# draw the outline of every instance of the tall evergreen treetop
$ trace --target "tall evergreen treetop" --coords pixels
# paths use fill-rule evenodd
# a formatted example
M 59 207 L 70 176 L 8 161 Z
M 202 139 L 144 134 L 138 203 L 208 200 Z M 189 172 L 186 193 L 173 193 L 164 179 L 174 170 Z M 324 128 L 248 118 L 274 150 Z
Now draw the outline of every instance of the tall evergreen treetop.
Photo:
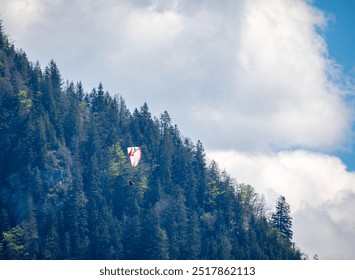
M 272 225 L 280 234 L 286 238 L 291 241 L 292 239 L 293 234 L 292 227 L 292 218 L 290 214 L 290 206 L 286 201 L 285 197 L 284 196 L 280 196 L 277 201 L 275 214 L 274 212 L 271 217 L 272 221 Z

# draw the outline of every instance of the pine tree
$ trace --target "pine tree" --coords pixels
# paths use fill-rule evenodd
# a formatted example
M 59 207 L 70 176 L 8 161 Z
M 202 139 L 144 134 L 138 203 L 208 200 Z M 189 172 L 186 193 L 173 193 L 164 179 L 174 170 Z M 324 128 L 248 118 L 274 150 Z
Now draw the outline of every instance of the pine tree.
M 272 224 L 273 227 L 284 237 L 291 242 L 293 234 L 292 227 L 292 218 L 290 215 L 290 206 L 286 201 L 285 197 L 284 196 L 280 196 L 277 201 L 276 208 L 276 212 L 272 214 L 271 220 Z

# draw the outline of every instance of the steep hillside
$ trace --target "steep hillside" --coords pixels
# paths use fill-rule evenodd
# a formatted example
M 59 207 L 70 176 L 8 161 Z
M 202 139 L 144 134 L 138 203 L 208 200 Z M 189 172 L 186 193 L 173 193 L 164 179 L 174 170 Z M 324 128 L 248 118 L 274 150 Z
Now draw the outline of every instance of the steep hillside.
M 64 83 L 57 65 L 52 61 L 42 70 L 39 64 L 29 62 L 25 52 L 16 50 L 0 26 L 0 259 L 301 259 L 301 253 L 291 241 L 292 235 L 286 234 L 266 215 L 263 199 L 248 185 L 239 185 L 224 172 L 219 171 L 216 162 L 207 163 L 202 142 L 194 143 L 181 135 L 177 126 L 173 124 L 169 114 L 165 111 L 159 118 L 151 116 L 147 103 L 132 112 L 126 108 L 124 99 L 120 96 L 112 96 L 104 90 L 102 84 L 87 94 L 80 83 Z M 137 167 L 131 167 L 126 151 L 128 146 L 140 146 L 143 156 Z

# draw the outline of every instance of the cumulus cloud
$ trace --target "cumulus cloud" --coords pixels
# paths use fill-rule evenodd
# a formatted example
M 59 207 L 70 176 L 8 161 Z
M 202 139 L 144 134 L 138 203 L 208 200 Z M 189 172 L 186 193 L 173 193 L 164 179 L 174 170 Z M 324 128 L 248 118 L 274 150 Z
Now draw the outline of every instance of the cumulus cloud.
M 6 21 L 6 25 L 8 25 L 8 28 L 14 31 L 17 36 L 23 36 L 26 28 L 36 22 L 40 21 L 44 11 L 41 1 L 21 0 L 15 0 L 13 1 L 2 1 L 0 4 L 1 12 L 1 16 L 10 19 Z
M 111 1 L 99 2 L 90 0 L 72 1 L 21 0 L 4 1 L 2 5 L 5 9 L 4 16 L 10 31 L 35 60 L 40 59 L 44 64 L 54 57 L 67 79 L 82 80 L 88 91 L 102 81 L 110 93 L 122 93 L 131 107 L 138 107 L 146 101 L 156 115 L 166 109 L 189 136 L 200 140 L 213 149 L 220 145 L 235 149 L 263 150 L 276 147 L 282 148 L 299 147 L 330 149 L 341 145 L 349 129 L 350 115 L 340 96 L 341 89 L 329 79 L 335 67 L 334 63 L 329 59 L 325 42 L 316 30 L 326 26 L 326 20 L 322 13 L 304 1 L 285 0 L 249 1 L 200 1 L 196 4 L 189 1 Z M 13 27 L 22 20 L 34 23 L 18 25 L 26 32 L 19 32 Z M 211 137 L 211 131 L 215 132 L 215 137 Z
M 212 151 L 208 152 L 209 157 L 213 158 L 224 168 L 241 183 L 251 184 L 257 192 L 265 194 L 268 205 L 272 207 L 279 195 L 284 195 L 291 206 L 291 212 L 294 219 L 294 239 L 304 252 L 309 253 L 311 257 L 315 254 L 324 259 L 355 259 L 355 239 L 353 234 L 355 230 L 354 210 L 355 194 L 355 172 L 348 172 L 345 165 L 338 158 L 324 154 L 301 150 L 287 151 L 269 154 L 250 154 L 231 151 Z
M 354 194 L 350 194 L 345 196 L 338 202 L 330 205 L 326 204 L 319 208 L 308 205 L 296 212 L 293 220 L 294 234 L 294 239 L 301 247 L 304 252 L 308 253 L 310 258 L 317 254 L 320 259 L 329 259 L 340 260 L 349 259 L 353 260 L 355 258 L 354 251 L 355 246 L 354 229 L 355 226 L 353 206 L 355 202 Z
M 309 6 L 304 1 L 248 1 L 239 35 L 239 39 L 235 47 L 236 70 L 235 75 L 235 84 L 226 100 L 217 106 L 209 104 L 202 104 L 196 105 L 195 120 L 201 121 L 205 126 L 211 125 L 223 135 L 219 143 L 224 144 L 231 148 L 247 149 L 264 148 L 268 146 L 287 148 L 294 146 L 329 148 L 339 144 L 348 128 L 349 118 L 349 113 L 340 96 L 341 88 L 337 87 L 329 78 L 335 68 L 332 61 L 327 57 L 327 50 L 323 38 L 316 32 L 317 28 L 325 26 L 325 19 L 319 11 Z

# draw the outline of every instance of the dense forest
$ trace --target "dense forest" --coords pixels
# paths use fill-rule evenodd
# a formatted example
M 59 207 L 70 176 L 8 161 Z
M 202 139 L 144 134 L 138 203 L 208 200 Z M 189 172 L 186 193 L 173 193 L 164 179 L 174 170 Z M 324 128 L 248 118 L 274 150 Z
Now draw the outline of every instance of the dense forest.
M 183 136 L 166 111 L 158 117 L 152 116 L 146 103 L 132 112 L 128 110 L 122 96 L 113 96 L 105 91 L 101 83 L 90 92 L 85 92 L 81 83 L 65 82 L 55 62 L 51 61 L 45 68 L 29 61 L 24 51 L 16 49 L 5 33 L 1 22 L 0 27 L 0 259 L 302 259 L 302 254 L 292 241 L 292 220 L 288 203 L 283 196 L 276 203 L 276 213 L 268 213 L 263 198 L 249 185 L 239 184 L 224 171 L 220 170 L 214 161 L 208 161 L 201 141 L 194 142 Z M 128 146 L 140 146 L 143 156 L 137 167 L 131 167 L 126 151 Z

